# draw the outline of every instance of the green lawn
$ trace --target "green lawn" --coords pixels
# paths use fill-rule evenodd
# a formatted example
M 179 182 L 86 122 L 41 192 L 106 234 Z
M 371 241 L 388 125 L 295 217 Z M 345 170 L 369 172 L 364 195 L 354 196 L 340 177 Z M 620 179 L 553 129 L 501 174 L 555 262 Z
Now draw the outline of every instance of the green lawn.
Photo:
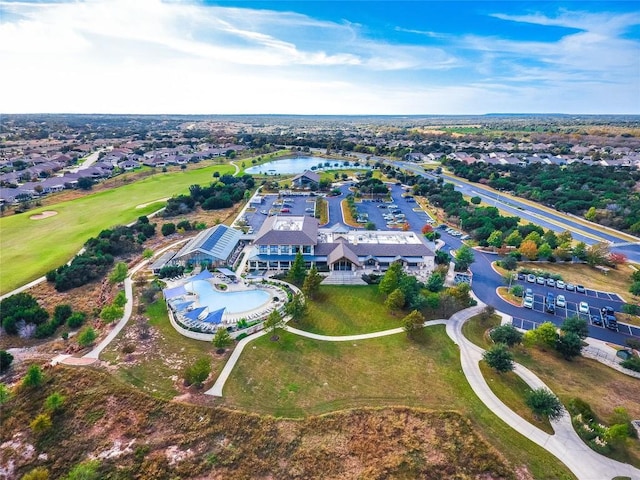
M 294 327 L 315 333 L 330 335 L 348 335 L 366 333 L 391 329 L 401 326 L 402 313 L 394 317 L 390 314 L 384 305 L 384 297 L 378 293 L 376 285 L 360 286 L 333 286 L 329 285 L 320 287 L 316 300 L 308 301 L 308 311 L 304 318 L 297 323 L 291 323 Z
M 213 172 L 234 173 L 234 168 L 229 165 L 217 165 L 200 168 L 154 175 L 134 183 L 89 195 L 70 201 L 30 210 L 26 213 L 0 218 L 0 293 L 6 293 L 40 276 L 66 262 L 79 250 L 88 238 L 96 235 L 103 229 L 133 221 L 139 216 L 151 213 L 160 207 L 159 202 L 137 210 L 136 206 L 188 191 L 188 187 L 193 184 L 208 184 L 212 179 Z M 59 212 L 55 216 L 40 220 L 30 220 L 31 216 L 46 210 Z
M 279 342 L 272 342 L 267 335 L 253 342 L 244 352 L 225 386 L 223 401 L 226 406 L 259 413 L 288 417 L 297 417 L 328 412 L 352 407 L 401 405 L 439 410 L 455 410 L 469 417 L 477 431 L 509 459 L 515 465 L 526 465 L 536 478 L 573 478 L 569 472 L 551 455 L 514 431 L 492 414 L 477 398 L 469 386 L 460 368 L 458 349 L 447 337 L 443 326 L 429 327 L 419 342 L 409 340 L 404 333 L 360 342 L 321 342 L 281 333 Z

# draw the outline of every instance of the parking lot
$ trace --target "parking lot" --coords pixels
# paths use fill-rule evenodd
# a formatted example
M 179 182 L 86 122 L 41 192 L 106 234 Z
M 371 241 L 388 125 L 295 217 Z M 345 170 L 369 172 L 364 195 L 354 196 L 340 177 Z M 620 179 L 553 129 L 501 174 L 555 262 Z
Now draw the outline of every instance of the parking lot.
M 248 209 L 245 213 L 244 218 L 250 228 L 250 232 L 257 233 L 266 219 L 271 215 L 292 215 L 301 216 L 305 215 L 314 216 L 315 210 L 314 211 L 316 197 L 307 195 L 298 195 L 284 196 L 279 199 L 277 194 L 263 195 L 261 204 L 254 204 L 255 212 Z

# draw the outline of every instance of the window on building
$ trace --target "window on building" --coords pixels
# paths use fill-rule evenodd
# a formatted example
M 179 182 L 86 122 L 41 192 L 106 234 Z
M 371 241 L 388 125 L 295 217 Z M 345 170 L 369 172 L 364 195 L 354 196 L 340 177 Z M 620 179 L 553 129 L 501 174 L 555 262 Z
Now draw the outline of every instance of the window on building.
M 302 253 L 305 254 L 310 254 L 311 252 L 311 246 L 309 245 L 304 245 L 303 248 Z
M 272 254 L 277 254 L 278 252 L 278 246 L 276 245 L 270 245 L 270 248 L 269 253 Z
M 290 248 L 290 246 L 288 245 L 281 245 L 280 248 L 280 254 L 283 255 L 289 254 Z
M 259 248 L 259 253 L 262 254 L 267 254 L 268 252 L 268 246 L 266 245 L 260 245 Z

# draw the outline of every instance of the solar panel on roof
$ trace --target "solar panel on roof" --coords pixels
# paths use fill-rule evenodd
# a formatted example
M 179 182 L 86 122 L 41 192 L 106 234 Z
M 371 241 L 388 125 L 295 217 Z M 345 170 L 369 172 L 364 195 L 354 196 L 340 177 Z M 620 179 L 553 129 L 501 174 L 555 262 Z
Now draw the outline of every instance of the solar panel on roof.
M 209 237 L 209 238 L 204 241 L 201 248 L 206 250 L 211 251 L 212 249 L 224 234 L 226 229 L 218 227 Z

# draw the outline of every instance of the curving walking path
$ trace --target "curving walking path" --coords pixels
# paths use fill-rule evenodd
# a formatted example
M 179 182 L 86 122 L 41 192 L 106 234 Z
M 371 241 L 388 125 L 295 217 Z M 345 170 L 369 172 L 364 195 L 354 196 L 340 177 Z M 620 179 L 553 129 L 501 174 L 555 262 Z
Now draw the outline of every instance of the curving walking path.
M 590 449 L 575 432 L 569 414 L 565 411 L 561 418 L 552 422 L 554 434 L 550 435 L 523 419 L 503 403 L 491 390 L 480 370 L 479 364 L 484 350 L 466 339 L 462 333 L 462 327 L 467 320 L 481 312 L 485 305 L 481 304 L 456 313 L 448 320 L 434 320 L 425 322 L 424 326 L 446 325 L 446 331 L 451 340 L 459 346 L 461 363 L 464 374 L 472 389 L 482 402 L 497 416 L 511 427 L 558 458 L 581 480 L 602 480 L 620 476 L 640 480 L 640 470 L 632 466 L 608 458 Z M 321 341 L 335 341 L 339 342 L 364 340 L 402 333 L 405 329 L 399 328 L 358 335 L 334 336 L 324 335 L 303 331 L 287 325 L 284 330 L 303 337 Z M 243 350 L 249 342 L 266 334 L 264 330 L 240 341 L 213 386 L 205 394 L 221 397 L 224 386 Z M 516 364 L 515 372 L 533 389 L 548 388 L 535 374 L 523 366 Z

